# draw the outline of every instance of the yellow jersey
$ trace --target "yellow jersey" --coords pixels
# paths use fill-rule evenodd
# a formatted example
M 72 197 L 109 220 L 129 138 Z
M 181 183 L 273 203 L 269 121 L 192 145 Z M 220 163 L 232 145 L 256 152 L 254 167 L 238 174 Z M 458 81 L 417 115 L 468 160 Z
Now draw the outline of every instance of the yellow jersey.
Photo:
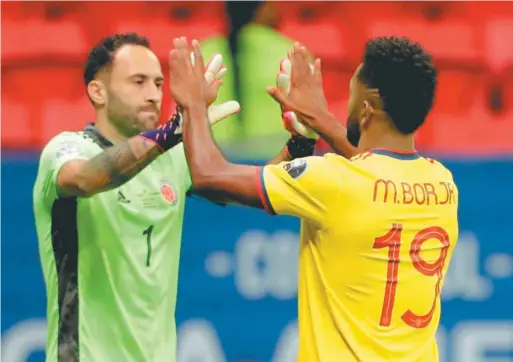
M 308 157 L 277 165 L 266 166 L 261 169 L 258 179 L 263 204 L 269 213 L 301 217 L 298 300 L 299 346 L 298 362 L 345 362 L 356 361 L 433 362 L 439 360 L 435 336 L 440 317 L 440 294 L 445 274 L 458 238 L 458 193 L 451 172 L 439 162 L 422 157 L 417 153 L 399 153 L 386 150 L 372 150 L 348 159 L 330 153 L 322 157 Z

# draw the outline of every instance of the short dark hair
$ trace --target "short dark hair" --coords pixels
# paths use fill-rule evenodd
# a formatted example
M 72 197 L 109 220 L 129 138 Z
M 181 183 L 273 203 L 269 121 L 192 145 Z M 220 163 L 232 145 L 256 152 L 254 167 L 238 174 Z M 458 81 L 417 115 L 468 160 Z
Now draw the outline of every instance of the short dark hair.
M 91 82 L 99 71 L 112 63 L 115 52 L 125 45 L 138 45 L 150 49 L 150 44 L 148 39 L 135 33 L 128 33 L 124 34 L 114 34 L 106 37 L 91 49 L 88 56 L 84 72 L 84 81 L 86 86 Z
M 437 82 L 437 70 L 429 53 L 425 51 L 421 45 L 405 37 L 386 36 L 372 39 L 366 43 L 363 64 L 359 76 L 360 81 L 370 88 L 377 88 L 383 102 L 384 110 L 391 119 L 397 129 L 404 134 L 410 134 L 416 131 L 424 122 L 426 117 L 433 105 Z

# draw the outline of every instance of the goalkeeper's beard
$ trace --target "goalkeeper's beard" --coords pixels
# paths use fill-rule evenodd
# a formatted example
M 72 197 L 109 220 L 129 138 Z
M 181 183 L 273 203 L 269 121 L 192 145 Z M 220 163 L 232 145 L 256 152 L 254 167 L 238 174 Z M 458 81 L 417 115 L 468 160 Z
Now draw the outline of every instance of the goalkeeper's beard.
M 358 120 L 359 119 L 354 118 L 350 116 L 349 118 L 348 116 L 346 138 L 354 147 L 358 147 L 359 142 L 361 134 L 360 124 Z

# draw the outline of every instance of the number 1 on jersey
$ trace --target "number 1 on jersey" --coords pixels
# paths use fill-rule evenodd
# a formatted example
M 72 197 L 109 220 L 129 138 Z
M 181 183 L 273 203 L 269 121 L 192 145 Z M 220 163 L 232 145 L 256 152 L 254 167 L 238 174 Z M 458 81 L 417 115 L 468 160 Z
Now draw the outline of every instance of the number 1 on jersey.
M 443 228 L 436 226 L 432 226 L 419 231 L 415 236 L 411 244 L 409 255 L 415 269 L 420 273 L 426 276 L 437 276 L 437 281 L 435 287 L 435 293 L 432 306 L 427 314 L 423 315 L 418 315 L 409 309 L 401 316 L 402 320 L 408 325 L 414 328 L 424 328 L 429 324 L 433 316 L 436 306 L 436 302 L 441 290 L 441 283 L 443 276 L 443 269 L 447 255 L 450 243 L 448 234 Z M 388 233 L 383 236 L 375 238 L 374 247 L 377 249 L 389 247 L 388 256 L 387 279 L 381 316 L 380 321 L 380 326 L 390 326 L 394 304 L 398 280 L 400 260 L 401 236 L 403 228 L 402 224 L 393 224 L 392 228 Z M 422 244 L 431 239 L 438 240 L 442 245 L 438 259 L 431 263 L 423 259 L 420 254 Z
M 143 231 L 143 235 L 146 235 L 147 239 L 147 251 L 146 266 L 148 267 L 150 266 L 150 262 L 152 249 L 151 241 L 151 237 L 154 225 L 150 225 L 147 229 Z

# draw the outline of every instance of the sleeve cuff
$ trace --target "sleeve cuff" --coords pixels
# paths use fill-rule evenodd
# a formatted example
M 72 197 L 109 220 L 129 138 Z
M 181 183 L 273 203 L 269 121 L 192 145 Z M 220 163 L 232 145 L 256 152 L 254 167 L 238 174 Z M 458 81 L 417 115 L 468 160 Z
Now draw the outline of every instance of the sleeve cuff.
M 276 215 L 276 213 L 273 208 L 271 204 L 270 199 L 265 186 L 264 175 L 264 167 L 261 167 L 256 169 L 255 178 L 260 199 L 261 202 L 266 212 L 272 215 Z

